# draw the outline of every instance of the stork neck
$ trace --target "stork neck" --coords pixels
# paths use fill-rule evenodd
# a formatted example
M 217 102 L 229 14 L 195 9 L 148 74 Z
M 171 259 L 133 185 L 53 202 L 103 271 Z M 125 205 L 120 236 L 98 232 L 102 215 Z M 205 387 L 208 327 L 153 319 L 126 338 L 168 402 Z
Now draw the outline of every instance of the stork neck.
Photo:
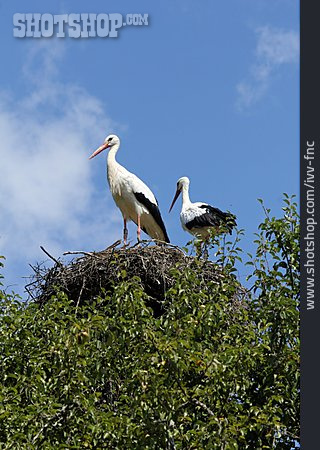
M 182 200 L 183 208 L 191 203 L 189 195 L 189 187 L 188 185 L 184 185 L 182 188 Z
M 108 153 L 107 159 L 107 163 L 108 165 L 116 162 L 116 161 L 115 157 L 119 148 L 119 144 L 114 144 L 110 149 Z

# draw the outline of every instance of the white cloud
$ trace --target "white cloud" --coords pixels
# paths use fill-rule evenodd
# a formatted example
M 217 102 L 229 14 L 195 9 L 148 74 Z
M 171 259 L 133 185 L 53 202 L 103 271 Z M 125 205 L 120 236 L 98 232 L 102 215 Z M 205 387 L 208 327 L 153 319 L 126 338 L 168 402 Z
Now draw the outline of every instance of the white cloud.
M 57 256 L 64 250 L 89 248 L 98 250 L 104 248 L 118 238 L 122 228 L 120 215 L 107 191 L 107 186 L 99 193 L 94 182 L 94 172 L 99 167 L 88 160 L 93 144 L 98 146 L 105 136 L 114 129 L 115 124 L 105 113 L 102 103 L 79 86 L 62 84 L 56 81 L 57 66 L 54 62 L 62 55 L 52 44 L 51 46 L 39 46 L 37 52 L 30 53 L 24 69 L 30 88 L 25 98 L 17 100 L 10 98 L 11 93 L 1 93 L 0 98 L 0 133 L 1 137 L 0 156 L 0 254 L 7 256 L 7 266 L 15 264 L 27 264 L 39 256 L 39 244 Z M 36 75 L 32 78 L 32 73 L 41 74 L 45 76 Z M 101 164 L 106 164 L 101 157 Z
M 241 110 L 258 102 L 267 91 L 270 85 L 271 78 L 276 72 L 279 67 L 288 64 L 298 63 L 299 57 L 299 36 L 297 32 L 293 31 L 286 31 L 265 26 L 256 29 L 257 39 L 255 54 L 255 61 L 251 67 L 250 76 L 245 80 L 239 83 L 236 88 L 238 94 L 237 103 L 237 107 Z

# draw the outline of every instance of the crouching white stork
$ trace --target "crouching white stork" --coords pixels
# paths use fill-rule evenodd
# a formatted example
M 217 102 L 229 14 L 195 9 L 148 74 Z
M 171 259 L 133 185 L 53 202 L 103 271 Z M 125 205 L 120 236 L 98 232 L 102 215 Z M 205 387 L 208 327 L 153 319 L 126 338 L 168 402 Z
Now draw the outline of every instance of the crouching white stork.
M 229 232 L 231 234 L 232 230 L 236 225 L 236 219 L 233 214 L 227 213 L 206 203 L 199 202 L 193 203 L 190 201 L 189 194 L 189 186 L 190 182 L 188 177 L 181 177 L 177 183 L 177 189 L 169 211 L 170 212 L 181 192 L 182 192 L 182 207 L 180 215 L 181 224 L 184 230 L 201 239 L 205 240 L 209 238 L 211 229 L 215 229 L 217 233 L 225 231 Z
M 93 158 L 104 150 L 109 149 L 107 160 L 107 177 L 113 199 L 123 215 L 124 227 L 123 235 L 124 245 L 127 245 L 128 230 L 127 229 L 127 222 L 131 220 L 137 225 L 137 237 L 140 242 L 141 229 L 152 238 L 170 243 L 160 212 L 156 198 L 149 188 L 135 175 L 127 170 L 116 161 L 115 157 L 120 145 L 120 140 L 116 135 L 112 134 L 107 136 L 104 142 L 89 158 Z

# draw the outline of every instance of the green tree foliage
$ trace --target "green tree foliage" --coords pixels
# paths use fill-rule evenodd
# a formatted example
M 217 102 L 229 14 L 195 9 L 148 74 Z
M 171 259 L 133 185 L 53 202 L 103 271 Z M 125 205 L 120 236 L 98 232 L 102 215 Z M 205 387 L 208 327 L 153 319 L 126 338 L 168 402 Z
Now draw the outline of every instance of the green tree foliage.
M 93 302 L 76 307 L 61 291 L 40 308 L 34 302 L 26 303 L 14 296 L 1 292 L 0 331 L 0 442 L 3 449 L 213 449 L 289 449 L 295 446 L 298 433 L 299 392 L 298 305 L 299 255 L 298 251 L 299 231 L 296 204 L 286 195 L 282 218 L 271 217 L 269 210 L 265 208 L 266 217 L 256 236 L 256 255 L 249 255 L 248 267 L 251 286 L 240 301 L 236 294 L 241 287 L 234 273 L 234 266 L 241 258 L 237 242 L 219 247 L 217 259 L 222 270 L 221 280 L 201 285 L 201 260 L 197 270 L 180 271 L 173 267 L 175 285 L 167 292 L 164 315 L 155 318 L 151 309 L 145 305 L 146 296 L 138 279 L 127 280 L 124 270 L 119 276 L 119 282 L 112 292 L 105 292 Z

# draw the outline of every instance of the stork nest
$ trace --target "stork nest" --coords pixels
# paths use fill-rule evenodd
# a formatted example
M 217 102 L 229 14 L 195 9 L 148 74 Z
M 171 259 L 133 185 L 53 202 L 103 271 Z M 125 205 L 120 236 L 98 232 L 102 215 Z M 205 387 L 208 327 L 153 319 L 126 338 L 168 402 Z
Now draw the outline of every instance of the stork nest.
M 194 257 L 186 255 L 180 248 L 170 244 L 162 245 L 150 245 L 150 241 L 144 241 L 138 245 L 128 248 L 115 248 L 121 241 L 117 242 L 101 252 L 67 252 L 63 254 L 82 254 L 70 262 L 66 263 L 53 257 L 41 246 L 42 250 L 56 263 L 49 269 L 42 264 L 32 267 L 34 272 L 30 283 L 26 286 L 26 290 L 31 298 L 41 305 L 45 303 L 59 290 L 65 292 L 70 300 L 78 305 L 85 301 L 93 300 L 100 295 L 103 291 L 112 292 L 114 285 L 119 284 L 119 275 L 129 280 L 135 277 L 139 277 L 142 286 L 149 299 L 148 304 L 154 311 L 155 317 L 163 313 L 163 305 L 167 291 L 173 286 L 176 280 L 172 269 L 177 269 L 182 272 L 187 269 L 196 269 L 200 277 L 200 287 L 209 282 L 219 283 L 225 276 L 221 267 L 213 262 L 206 260 L 200 260 Z M 235 308 L 243 306 L 242 300 L 246 295 L 245 289 L 240 286 L 231 302 Z M 198 269 L 201 263 L 201 270 Z

